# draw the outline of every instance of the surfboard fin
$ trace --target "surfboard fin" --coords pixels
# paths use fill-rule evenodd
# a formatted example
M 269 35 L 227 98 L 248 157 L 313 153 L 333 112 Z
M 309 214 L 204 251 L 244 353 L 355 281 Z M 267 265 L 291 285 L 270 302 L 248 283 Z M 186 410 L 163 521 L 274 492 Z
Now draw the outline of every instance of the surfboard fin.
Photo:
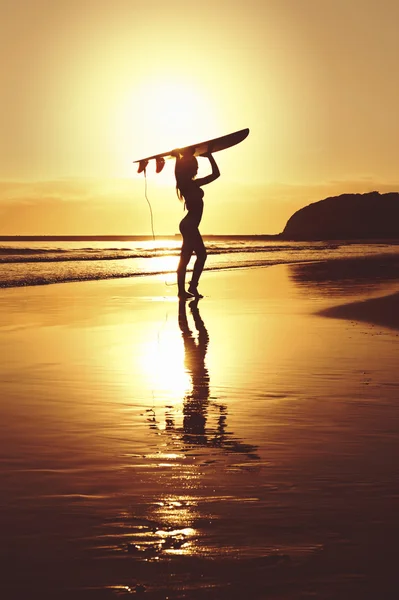
M 163 157 L 160 157 L 156 158 L 156 173 L 160 173 L 164 167 L 165 165 L 165 160 Z
M 138 173 L 139 173 L 143 172 L 146 168 L 148 164 L 148 160 L 143 160 L 139 162 Z

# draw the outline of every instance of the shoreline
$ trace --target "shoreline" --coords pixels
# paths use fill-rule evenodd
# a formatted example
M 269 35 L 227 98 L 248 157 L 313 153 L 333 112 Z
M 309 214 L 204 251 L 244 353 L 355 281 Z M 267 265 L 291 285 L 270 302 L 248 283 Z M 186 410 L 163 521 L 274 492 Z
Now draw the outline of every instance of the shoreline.
M 338 319 L 380 326 L 395 330 L 399 330 L 399 282 L 399 260 L 394 254 L 386 257 L 378 256 L 327 260 L 264 266 L 238 266 L 230 268 L 205 270 L 201 279 L 203 288 L 210 282 L 212 292 L 217 290 L 217 294 L 212 293 L 212 299 L 216 300 L 218 293 L 222 301 L 227 300 L 223 288 L 223 282 L 226 278 L 231 281 L 234 277 L 245 278 L 245 273 L 285 270 L 296 285 L 303 289 L 318 293 L 324 301 L 321 309 L 316 306 L 312 314 L 329 318 Z M 46 296 L 51 297 L 84 298 L 88 290 L 90 298 L 96 296 L 105 297 L 109 294 L 131 295 L 131 300 L 154 298 L 177 302 L 177 285 L 165 282 L 174 272 L 154 274 L 144 274 L 133 277 L 120 277 L 88 280 L 68 281 L 28 286 L 13 286 L 0 288 L 0 302 L 8 303 L 8 298 L 19 298 L 28 294 L 34 297 Z M 334 287 L 334 292 L 326 302 L 327 294 L 321 292 L 323 288 L 327 289 Z M 201 303 L 205 304 L 209 299 L 205 297 Z M 255 290 L 255 294 L 259 295 L 259 290 Z M 2 316 L 6 318 L 6 309 Z M 244 290 L 240 290 L 241 296 Z

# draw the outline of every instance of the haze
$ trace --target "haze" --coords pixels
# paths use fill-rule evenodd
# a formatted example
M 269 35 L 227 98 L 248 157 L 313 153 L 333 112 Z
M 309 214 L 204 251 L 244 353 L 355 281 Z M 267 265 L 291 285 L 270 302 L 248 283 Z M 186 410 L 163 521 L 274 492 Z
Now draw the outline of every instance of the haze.
M 342 192 L 397 191 L 399 78 L 397 66 L 399 4 L 394 0 L 281 0 L 210 2 L 107 0 L 16 0 L 12 2 L 1 1 L 0 47 L 1 51 L 0 235 L 49 234 L 151 234 L 143 180 L 132 161 L 150 154 L 250 127 L 250 136 L 240 145 L 215 155 L 223 177 L 207 188 L 202 232 L 206 234 L 279 233 L 292 213 L 309 202 Z M 170 160 L 161 176 L 148 169 L 148 194 L 153 208 L 156 234 L 175 234 L 182 210 L 174 189 L 173 164 Z M 207 170 L 206 159 L 200 169 Z

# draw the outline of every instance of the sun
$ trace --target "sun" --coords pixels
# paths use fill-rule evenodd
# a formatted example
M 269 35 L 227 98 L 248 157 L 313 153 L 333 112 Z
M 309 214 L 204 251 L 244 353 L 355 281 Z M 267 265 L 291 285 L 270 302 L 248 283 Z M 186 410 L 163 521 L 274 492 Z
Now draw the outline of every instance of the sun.
M 172 143 L 172 148 L 189 144 L 194 142 L 197 133 L 209 126 L 210 110 L 200 92 L 184 83 L 169 81 L 160 81 L 150 83 L 146 94 L 147 102 L 148 119 L 155 134 L 163 144 Z
M 129 162 L 151 155 L 199 142 L 216 136 L 218 132 L 216 109 L 211 94 L 199 84 L 184 78 L 161 76 L 152 76 L 133 87 L 125 97 L 118 111 L 117 135 L 118 153 L 124 156 L 124 161 L 128 157 Z

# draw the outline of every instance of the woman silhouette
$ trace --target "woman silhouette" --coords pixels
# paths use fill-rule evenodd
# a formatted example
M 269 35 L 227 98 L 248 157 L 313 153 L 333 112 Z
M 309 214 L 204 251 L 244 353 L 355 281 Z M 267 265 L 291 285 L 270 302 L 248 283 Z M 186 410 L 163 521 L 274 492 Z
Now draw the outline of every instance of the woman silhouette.
M 195 179 L 198 169 L 197 159 L 191 154 L 176 157 L 175 175 L 176 179 L 176 188 L 179 199 L 184 200 L 187 213 L 180 223 L 179 227 L 183 240 L 179 262 L 177 270 L 178 294 L 180 299 L 185 300 L 193 297 L 202 298 L 198 291 L 198 283 L 205 264 L 207 254 L 203 240 L 198 228 L 201 221 L 203 210 L 203 194 L 202 186 L 216 180 L 220 175 L 218 167 L 210 151 L 203 155 L 208 158 L 212 168 L 212 173 L 206 177 Z M 193 270 L 192 278 L 187 292 L 185 288 L 185 282 L 187 266 L 193 253 L 197 254 Z

